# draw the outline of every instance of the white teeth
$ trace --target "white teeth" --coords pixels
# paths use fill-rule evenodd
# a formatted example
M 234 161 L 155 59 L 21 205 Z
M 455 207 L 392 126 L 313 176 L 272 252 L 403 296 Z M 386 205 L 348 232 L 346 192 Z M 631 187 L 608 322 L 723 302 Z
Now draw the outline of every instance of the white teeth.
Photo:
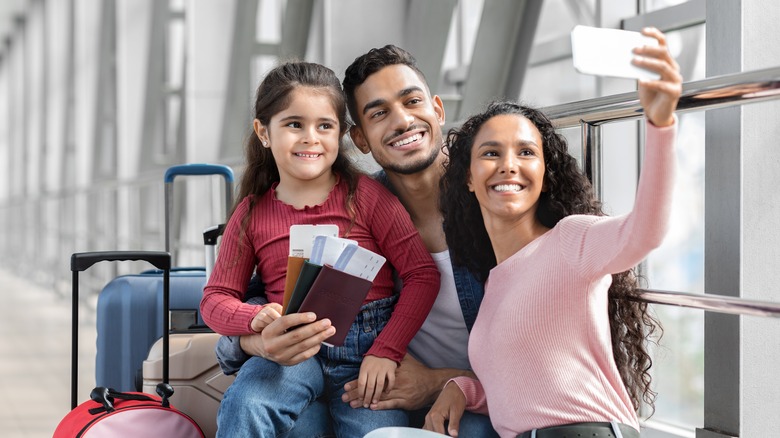
M 320 155 L 318 154 L 312 154 L 296 153 L 295 155 L 300 157 L 307 158 L 316 158 Z
M 519 191 L 523 188 L 518 184 L 502 184 L 494 186 L 494 190 L 500 192 Z
M 397 147 L 405 145 L 413 142 L 418 140 L 422 138 L 422 135 L 418 133 L 410 137 L 391 144 L 392 147 Z

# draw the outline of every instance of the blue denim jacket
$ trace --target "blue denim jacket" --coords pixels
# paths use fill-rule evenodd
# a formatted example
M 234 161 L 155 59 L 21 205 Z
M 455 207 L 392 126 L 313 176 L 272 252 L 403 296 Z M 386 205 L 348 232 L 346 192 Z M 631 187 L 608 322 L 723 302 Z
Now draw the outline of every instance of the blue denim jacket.
M 471 331 L 477 315 L 478 310 L 482 300 L 484 292 L 483 283 L 479 282 L 477 279 L 466 267 L 453 264 L 453 271 L 456 288 L 461 308 L 468 331 Z
M 484 294 L 483 284 L 465 267 L 453 264 L 453 275 L 462 312 L 468 331 L 471 331 Z M 250 358 L 240 347 L 238 337 L 222 336 L 217 343 L 216 350 L 217 359 L 224 373 L 229 375 L 236 373 L 244 362 Z M 263 285 L 254 278 L 250 285 L 247 296 L 254 296 L 248 301 L 257 304 L 263 304 L 267 303 L 262 296 L 262 289 L 257 290 Z M 395 192 L 385 172 L 381 171 L 373 175 L 374 179 L 386 186 L 391 192 Z

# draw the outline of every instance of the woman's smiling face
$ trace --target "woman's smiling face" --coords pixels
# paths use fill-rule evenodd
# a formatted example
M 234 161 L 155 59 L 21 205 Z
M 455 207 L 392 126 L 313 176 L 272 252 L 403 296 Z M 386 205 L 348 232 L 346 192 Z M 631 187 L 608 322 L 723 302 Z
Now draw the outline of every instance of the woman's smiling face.
M 534 221 L 540 196 L 544 189 L 545 165 L 541 135 L 535 125 L 529 120 L 522 116 L 514 114 L 505 114 L 493 117 L 484 123 L 475 137 L 471 150 L 471 160 L 467 185 L 470 191 L 474 193 L 479 203 L 486 223 L 494 219 L 505 220 L 516 220 L 529 215 Z

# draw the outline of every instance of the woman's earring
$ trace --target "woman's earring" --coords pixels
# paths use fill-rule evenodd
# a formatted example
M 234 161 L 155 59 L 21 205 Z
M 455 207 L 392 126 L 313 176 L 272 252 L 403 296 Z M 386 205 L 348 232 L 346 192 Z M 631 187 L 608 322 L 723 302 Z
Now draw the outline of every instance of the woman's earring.
M 261 140 L 261 143 L 263 147 L 267 147 L 267 141 L 263 140 Z

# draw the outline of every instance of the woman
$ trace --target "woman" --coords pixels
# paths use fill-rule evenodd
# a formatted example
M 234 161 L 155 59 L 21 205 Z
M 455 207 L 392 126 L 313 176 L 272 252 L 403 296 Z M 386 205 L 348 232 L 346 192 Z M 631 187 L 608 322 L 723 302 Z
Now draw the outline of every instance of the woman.
M 483 113 L 471 118 L 448 136 L 449 162 L 442 184 L 442 205 L 451 255 L 487 281 L 484 299 L 470 337 L 469 356 L 478 380 L 462 377 L 449 381 L 426 418 L 426 428 L 444 433 L 444 421 L 449 421 L 448 433 L 456 437 L 459 419 L 465 409 L 488 414 L 501 437 L 532 436 L 608 436 L 639 437 L 637 411 L 641 399 L 653 402 L 648 371 L 651 362 L 643 344 L 654 327 L 645 305 L 623 299 L 636 294 L 636 279 L 628 272 L 662 242 L 667 227 L 673 183 L 675 122 L 674 112 L 681 90 L 680 70 L 668 51 L 664 35 L 656 29 L 644 29 L 644 34 L 658 39 L 659 47 L 637 47 L 635 65 L 660 73 L 660 80 L 639 82 L 639 97 L 647 119 L 646 150 L 634 210 L 628 215 L 611 218 L 603 216 L 587 179 L 579 172 L 563 138 L 556 134 L 550 121 L 538 111 L 509 102 L 494 103 Z

